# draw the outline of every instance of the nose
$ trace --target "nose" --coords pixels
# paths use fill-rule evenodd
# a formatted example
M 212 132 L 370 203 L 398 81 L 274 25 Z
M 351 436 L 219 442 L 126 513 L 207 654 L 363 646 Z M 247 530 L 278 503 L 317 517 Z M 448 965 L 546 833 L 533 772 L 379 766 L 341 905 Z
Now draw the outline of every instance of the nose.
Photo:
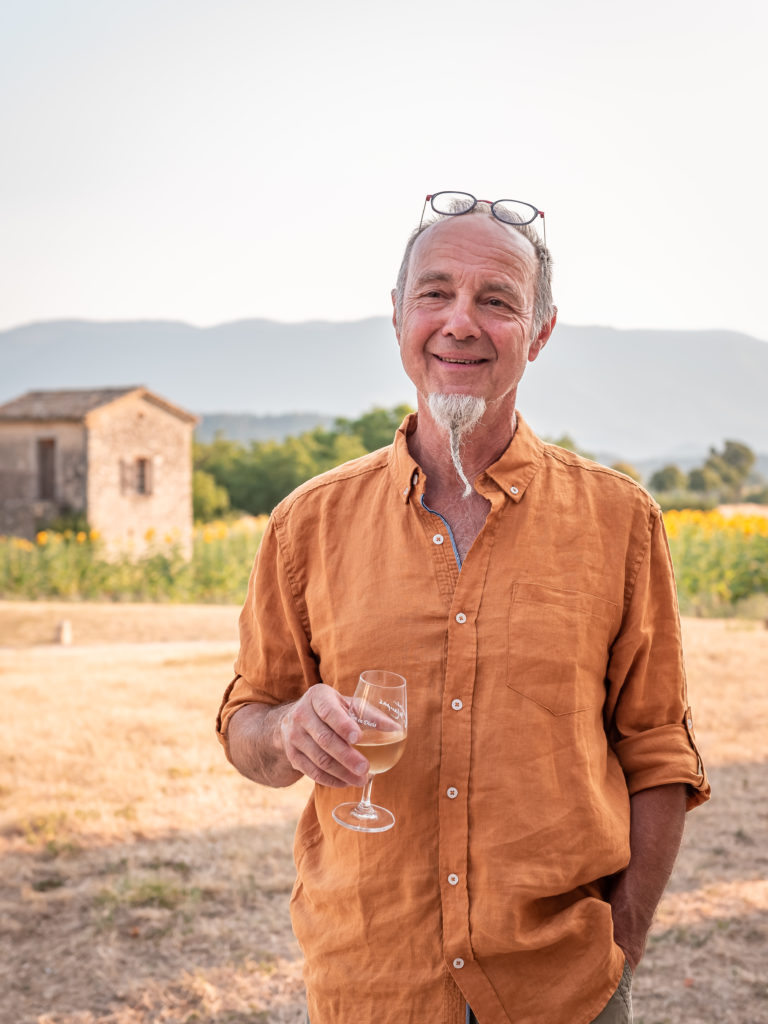
M 478 339 L 481 333 L 481 329 L 478 320 L 476 307 L 471 299 L 457 296 L 446 311 L 446 317 L 441 332 L 444 337 L 452 337 L 458 341 L 470 341 Z

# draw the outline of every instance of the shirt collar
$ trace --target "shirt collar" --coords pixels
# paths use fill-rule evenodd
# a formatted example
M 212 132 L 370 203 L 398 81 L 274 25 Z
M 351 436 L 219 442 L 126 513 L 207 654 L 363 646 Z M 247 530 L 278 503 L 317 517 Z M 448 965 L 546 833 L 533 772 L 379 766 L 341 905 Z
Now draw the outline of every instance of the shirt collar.
M 412 413 L 405 417 L 396 434 L 389 456 L 389 468 L 403 502 L 408 502 L 413 487 L 417 484 L 422 473 L 420 468 L 411 455 L 407 443 L 407 437 L 415 430 L 417 422 L 417 413 Z
M 543 454 L 544 445 L 518 412 L 517 417 L 517 428 L 511 442 L 498 460 L 477 477 L 476 482 L 480 491 L 489 484 L 498 488 L 512 501 L 519 503 L 539 467 Z M 417 414 L 413 413 L 406 417 L 397 432 L 389 457 L 389 469 L 403 502 L 408 502 L 413 489 L 423 477 L 423 472 L 408 450 L 407 438 L 416 428 Z
M 485 481 L 491 481 L 516 503 L 520 501 L 539 467 L 543 456 L 544 444 L 517 411 L 517 427 L 511 442 L 499 459 L 480 474 L 476 481 L 480 490 Z

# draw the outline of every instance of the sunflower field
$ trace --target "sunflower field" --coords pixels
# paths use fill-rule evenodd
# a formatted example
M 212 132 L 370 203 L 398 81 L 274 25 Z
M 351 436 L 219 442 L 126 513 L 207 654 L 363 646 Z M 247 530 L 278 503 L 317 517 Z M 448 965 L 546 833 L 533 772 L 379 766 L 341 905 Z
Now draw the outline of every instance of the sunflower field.
M 193 558 L 185 560 L 171 536 L 157 536 L 150 529 L 144 537 L 146 549 L 140 556 L 106 557 L 97 531 L 40 531 L 34 541 L 12 537 L 0 537 L 0 598 L 181 602 L 240 603 L 244 600 L 249 574 L 268 518 L 263 516 L 244 518 L 235 522 L 216 521 L 195 527 Z
M 229 522 L 220 520 L 195 527 L 193 558 L 188 562 L 174 546 L 172 537 L 155 537 L 151 531 L 144 539 L 149 548 L 140 557 L 105 558 L 97 532 L 41 531 L 34 540 L 0 536 L 0 598 L 238 603 L 243 601 L 253 560 L 267 521 L 266 515 Z M 685 509 L 665 512 L 664 518 L 675 568 L 681 612 L 686 615 L 768 617 L 768 514 L 733 514 Z
M 768 515 L 737 513 L 729 516 L 718 510 L 704 511 L 684 509 L 665 512 L 664 519 L 676 575 L 681 610 L 682 614 L 712 616 L 743 615 L 747 617 L 766 617 L 768 613 Z

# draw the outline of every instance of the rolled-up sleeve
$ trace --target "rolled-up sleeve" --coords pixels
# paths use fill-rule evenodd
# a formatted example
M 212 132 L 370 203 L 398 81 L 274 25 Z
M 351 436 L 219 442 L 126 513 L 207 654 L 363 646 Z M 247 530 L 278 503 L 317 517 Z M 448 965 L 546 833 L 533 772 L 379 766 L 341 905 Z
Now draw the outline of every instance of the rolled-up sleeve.
M 685 783 L 688 787 L 688 809 L 709 799 L 710 788 L 694 738 L 692 713 L 688 701 L 675 585 L 671 559 L 660 511 L 657 506 L 651 505 L 645 540 L 640 546 L 631 571 L 621 629 L 612 646 L 608 670 L 608 697 L 606 705 L 606 724 L 608 736 L 625 774 L 630 795 L 647 788 L 674 783 Z
M 232 717 L 238 709 L 249 703 L 276 705 L 299 699 L 309 686 L 320 681 L 316 660 L 310 647 L 308 617 L 292 571 L 285 538 L 281 537 L 277 518 L 273 515 L 264 534 L 250 577 L 247 596 L 239 619 L 240 649 L 234 667 L 235 677 L 226 689 L 217 717 L 217 734 L 228 757 L 227 730 Z

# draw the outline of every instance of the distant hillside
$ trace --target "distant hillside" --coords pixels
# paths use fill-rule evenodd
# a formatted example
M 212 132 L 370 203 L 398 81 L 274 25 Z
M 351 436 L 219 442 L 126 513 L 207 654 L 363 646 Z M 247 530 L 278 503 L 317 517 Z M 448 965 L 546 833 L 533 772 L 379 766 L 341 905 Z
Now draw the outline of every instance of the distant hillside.
M 204 413 L 284 414 L 298 410 L 312 410 L 330 416 L 360 413 L 373 404 L 392 406 L 410 397 L 412 389 L 402 373 L 392 327 L 384 317 L 345 323 L 313 322 L 291 325 L 264 320 L 241 321 L 209 328 L 199 328 L 176 322 L 153 321 L 119 322 L 59 321 L 35 324 L 0 332 L 0 402 L 30 388 L 94 386 L 96 381 L 120 383 L 140 381 L 191 410 Z
M 414 392 L 400 365 L 394 333 L 387 317 L 345 323 L 312 322 L 293 324 L 248 320 L 202 329 L 180 323 L 156 321 L 104 323 L 65 321 L 34 324 L 0 332 L 0 402 L 33 388 L 110 386 L 143 383 L 177 403 L 199 413 L 251 413 L 259 416 L 280 415 L 295 410 L 315 410 L 319 416 L 356 416 L 372 406 L 414 402 Z M 742 440 L 759 452 L 768 452 L 768 343 L 728 331 L 652 331 L 559 325 L 541 356 L 529 369 L 519 391 L 519 406 L 538 432 L 551 436 L 570 433 L 582 447 L 598 452 L 616 452 L 626 459 L 697 457 L 726 438 Z
M 290 436 L 297 436 L 320 426 L 327 428 L 332 426 L 334 417 L 311 413 L 299 413 L 259 416 L 245 413 L 235 414 L 212 413 L 203 415 L 195 433 L 196 440 L 205 443 L 210 442 L 219 434 L 228 439 L 244 443 L 252 441 L 281 441 Z

